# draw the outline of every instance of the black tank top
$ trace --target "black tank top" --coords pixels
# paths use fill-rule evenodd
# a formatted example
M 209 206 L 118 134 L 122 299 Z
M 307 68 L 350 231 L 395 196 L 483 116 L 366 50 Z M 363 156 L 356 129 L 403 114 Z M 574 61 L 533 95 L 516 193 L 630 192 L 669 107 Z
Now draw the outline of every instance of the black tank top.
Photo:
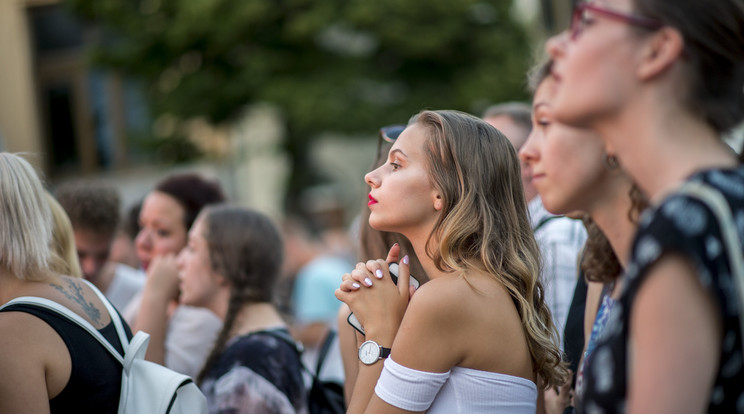
M 51 413 L 117 413 L 121 384 L 122 366 L 100 343 L 81 327 L 53 311 L 30 305 L 19 305 L 7 306 L 2 312 L 19 311 L 34 315 L 47 323 L 58 333 L 65 343 L 71 358 L 71 376 L 64 390 L 50 401 Z M 120 353 L 123 351 L 112 321 L 99 331 Z M 132 335 L 129 326 L 124 322 L 126 334 L 131 339 Z

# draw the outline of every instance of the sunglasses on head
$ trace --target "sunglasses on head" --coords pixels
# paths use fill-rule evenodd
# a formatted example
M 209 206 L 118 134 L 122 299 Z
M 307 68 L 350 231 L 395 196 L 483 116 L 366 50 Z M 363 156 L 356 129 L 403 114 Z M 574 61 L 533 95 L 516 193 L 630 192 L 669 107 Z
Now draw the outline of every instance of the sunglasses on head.
M 405 125 L 392 125 L 380 128 L 377 149 L 377 159 L 380 159 L 382 146 L 383 141 L 390 143 L 394 143 L 398 137 L 406 127 Z

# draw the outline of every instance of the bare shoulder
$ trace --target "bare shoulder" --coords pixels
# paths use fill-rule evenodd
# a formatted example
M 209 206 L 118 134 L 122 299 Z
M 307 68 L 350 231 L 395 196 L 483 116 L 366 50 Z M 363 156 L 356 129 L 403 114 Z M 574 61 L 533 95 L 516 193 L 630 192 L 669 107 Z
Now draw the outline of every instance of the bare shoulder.
M 487 314 L 497 318 L 502 314 L 494 311 L 503 306 L 512 307 L 512 300 L 500 300 L 509 298 L 508 294 L 501 284 L 487 275 L 471 275 L 467 279 L 461 276 L 456 277 L 442 278 L 430 281 L 419 288 L 411 299 L 406 315 L 411 314 L 423 317 L 436 319 L 438 324 L 450 322 L 459 325 L 463 317 L 471 318 L 481 313 Z
M 395 361 L 409 368 L 430 372 L 446 372 L 455 366 L 522 377 L 534 381 L 534 374 L 531 355 L 519 313 L 508 291 L 495 276 L 484 272 L 478 273 L 473 272 L 464 277 L 441 278 L 433 280 L 422 286 L 413 296 L 394 341 L 391 356 Z
M 418 301 L 425 303 L 434 300 L 448 300 L 453 295 L 457 295 L 461 290 L 462 281 L 459 278 L 453 277 L 451 278 L 442 278 L 431 280 L 418 288 L 411 299 L 411 303 Z
M 492 324 L 488 319 L 493 312 L 493 306 L 489 305 L 489 295 L 480 293 L 461 277 L 453 277 L 432 280 L 421 286 L 413 296 L 405 314 L 394 343 L 392 356 L 398 362 L 408 367 L 430 372 L 444 372 L 463 362 L 473 351 L 470 341 L 463 341 L 463 338 L 479 339 L 484 327 Z
M 412 297 L 408 308 L 405 314 L 429 319 L 434 318 L 441 324 L 447 320 L 456 319 L 458 312 L 471 297 L 474 294 L 465 281 L 461 278 L 454 277 L 432 280 L 423 285 L 416 291 Z

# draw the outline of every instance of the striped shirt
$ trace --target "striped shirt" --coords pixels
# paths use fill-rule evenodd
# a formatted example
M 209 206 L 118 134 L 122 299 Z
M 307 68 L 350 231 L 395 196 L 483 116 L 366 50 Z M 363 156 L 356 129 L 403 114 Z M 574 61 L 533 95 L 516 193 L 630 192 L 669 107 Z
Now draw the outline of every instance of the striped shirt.
M 546 302 L 552 314 L 554 323 L 561 336 L 561 344 L 566 321 L 577 279 L 580 253 L 587 238 L 586 231 L 581 221 L 563 216 L 557 216 L 548 212 L 544 207 L 540 197 L 536 196 L 528 205 L 532 227 L 542 256 L 542 269 L 540 277 L 544 287 Z

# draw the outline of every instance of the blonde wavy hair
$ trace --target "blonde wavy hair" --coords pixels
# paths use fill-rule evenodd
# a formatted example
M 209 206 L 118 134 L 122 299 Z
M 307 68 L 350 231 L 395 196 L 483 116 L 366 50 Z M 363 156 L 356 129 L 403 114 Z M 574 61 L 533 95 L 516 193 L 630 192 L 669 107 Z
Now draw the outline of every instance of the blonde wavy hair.
M 508 289 L 520 316 L 536 372 L 544 386 L 563 384 L 568 377 L 568 370 L 562 361 L 558 333 L 544 299 L 543 286 L 539 280 L 540 268 L 540 252 L 530 224 L 521 182 L 520 166 L 514 146 L 495 128 L 474 116 L 457 111 L 446 110 L 442 111 L 423 111 L 411 121 L 426 127 L 430 138 L 426 149 L 430 174 L 434 186 L 441 192 L 444 205 L 441 215 L 429 236 L 429 240 L 439 240 L 438 246 L 426 250 L 439 270 L 466 273 L 470 271 L 486 272 Z

